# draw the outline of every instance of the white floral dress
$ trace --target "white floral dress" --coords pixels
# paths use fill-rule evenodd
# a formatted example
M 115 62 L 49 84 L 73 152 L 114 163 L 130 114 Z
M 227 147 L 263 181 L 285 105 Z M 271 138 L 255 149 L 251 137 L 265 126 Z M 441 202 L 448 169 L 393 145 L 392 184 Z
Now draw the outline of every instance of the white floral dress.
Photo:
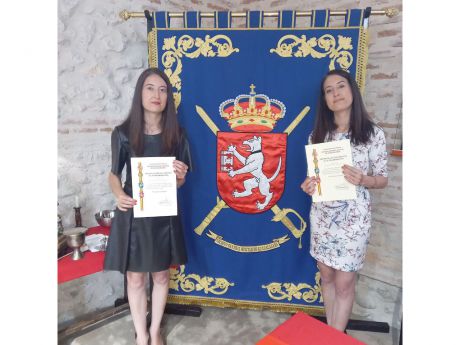
M 362 186 L 357 186 L 357 200 L 350 200 L 332 201 L 312 203 L 310 215 L 311 230 L 310 253 L 316 260 L 328 266 L 341 271 L 351 272 L 358 271 L 363 265 L 370 233 L 371 217 L 370 195 L 368 189 Z M 365 145 L 352 145 L 352 158 L 354 167 L 359 168 L 365 175 L 369 173 L 373 176 L 387 176 L 387 157 L 385 136 L 383 130 L 378 127 L 374 127 L 374 134 Z M 329 141 L 349 139 L 349 133 L 331 133 L 327 137 Z M 311 143 L 311 135 L 308 142 Z

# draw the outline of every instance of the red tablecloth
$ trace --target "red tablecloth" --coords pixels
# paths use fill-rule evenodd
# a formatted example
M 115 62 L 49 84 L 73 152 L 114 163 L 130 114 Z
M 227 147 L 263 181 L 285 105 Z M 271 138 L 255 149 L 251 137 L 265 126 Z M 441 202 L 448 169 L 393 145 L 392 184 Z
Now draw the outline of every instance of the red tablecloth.
M 256 345 L 304 345 L 308 344 L 323 345 L 364 345 L 366 344 L 351 337 L 302 312 L 299 312 L 286 321 L 265 337 L 259 341 Z
M 92 274 L 103 270 L 103 263 L 105 255 L 104 251 L 91 253 L 89 250 L 84 253 L 83 259 L 75 261 L 71 259 L 71 255 L 58 260 L 58 282 L 59 284 L 84 276 Z M 86 235 L 97 234 L 109 235 L 110 228 L 98 226 L 87 229 Z

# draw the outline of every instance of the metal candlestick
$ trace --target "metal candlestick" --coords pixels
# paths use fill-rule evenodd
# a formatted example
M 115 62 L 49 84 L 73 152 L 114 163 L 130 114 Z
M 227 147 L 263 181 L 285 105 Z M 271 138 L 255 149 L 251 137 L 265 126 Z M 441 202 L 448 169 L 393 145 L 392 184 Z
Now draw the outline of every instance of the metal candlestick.
M 80 209 L 82 208 L 80 207 L 74 207 L 75 213 L 75 221 L 76 227 L 82 227 L 82 222 Z

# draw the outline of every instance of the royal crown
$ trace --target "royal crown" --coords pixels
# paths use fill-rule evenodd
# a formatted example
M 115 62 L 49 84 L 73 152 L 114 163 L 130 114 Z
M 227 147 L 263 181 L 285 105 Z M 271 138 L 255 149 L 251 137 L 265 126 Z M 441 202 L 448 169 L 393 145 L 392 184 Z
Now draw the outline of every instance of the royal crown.
M 272 99 L 263 94 L 256 94 L 254 90 L 255 86 L 251 83 L 250 88 L 251 90 L 249 95 L 240 95 L 233 99 L 226 100 L 220 104 L 219 109 L 221 116 L 227 120 L 232 130 L 239 132 L 268 132 L 272 131 L 277 121 L 284 117 L 286 108 L 284 104 L 278 100 Z

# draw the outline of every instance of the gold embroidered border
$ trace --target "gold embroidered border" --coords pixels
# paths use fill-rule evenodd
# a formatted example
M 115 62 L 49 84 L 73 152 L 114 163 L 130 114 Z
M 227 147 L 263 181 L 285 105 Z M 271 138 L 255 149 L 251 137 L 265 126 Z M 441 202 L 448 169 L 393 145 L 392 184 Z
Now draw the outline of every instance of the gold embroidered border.
M 231 41 L 227 36 L 221 35 L 211 38 L 207 35 L 204 41 L 198 37 L 194 43 L 196 46 L 201 45 L 195 52 L 189 53 L 185 51 L 191 48 L 188 41 L 186 45 L 176 47 L 172 50 L 179 51 L 178 58 L 174 54 L 167 56 L 163 55 L 162 60 L 171 66 L 176 61 L 178 65 L 174 71 L 166 66 L 165 71 L 172 80 L 173 87 L 177 90 L 174 94 L 174 99 L 177 108 L 181 101 L 181 91 L 182 87 L 180 77 L 182 70 L 180 59 L 184 56 L 192 58 L 196 58 L 196 53 L 200 54 L 206 57 L 213 57 L 217 56 L 222 57 L 229 56 L 233 51 L 238 52 L 239 48 L 233 48 Z M 362 92 L 364 91 L 365 76 L 367 59 L 367 31 L 361 27 L 334 27 L 333 30 L 360 28 L 358 55 L 356 78 Z M 157 34 L 158 30 L 167 30 L 171 31 L 178 30 L 183 30 L 183 28 L 166 28 L 161 29 L 152 29 L 148 35 L 148 41 L 149 67 L 158 67 L 159 63 L 158 58 L 158 41 Z M 331 65 L 337 60 L 343 69 L 348 69 L 347 65 L 353 63 L 347 61 L 346 50 L 339 52 L 344 56 L 333 56 L 329 53 L 331 56 Z M 324 28 L 258 28 L 253 30 L 311 30 L 323 30 Z M 246 28 L 215 28 L 213 29 L 206 29 L 206 31 L 215 31 L 230 30 L 235 31 L 242 30 L 252 30 Z M 218 36 L 228 42 L 222 43 L 217 42 Z M 184 34 L 179 40 L 187 36 L 187 39 L 194 41 L 192 37 Z M 186 30 L 204 30 L 201 28 L 190 28 Z M 219 50 L 214 52 L 211 46 Z M 312 54 L 323 54 L 325 53 L 316 52 Z M 169 47 L 169 52 L 172 52 L 171 47 Z M 228 52 L 224 50 L 230 49 Z
M 223 298 L 188 296 L 171 294 L 168 297 L 168 302 L 188 305 L 193 304 L 197 304 L 203 306 L 226 307 L 252 309 L 268 309 L 278 312 L 290 312 L 303 311 L 313 315 L 324 315 L 324 308 L 321 306 L 311 306 L 287 303 L 271 302 L 251 301 Z M 262 288 L 266 288 L 271 298 L 277 300 L 288 299 L 290 302 L 294 296 L 298 300 L 302 299 L 305 303 L 312 303 L 316 301 L 320 298 L 319 302 L 323 302 L 320 284 L 320 274 L 318 270 L 315 275 L 315 279 L 316 285 L 312 286 L 305 283 L 301 283 L 296 285 L 291 283 L 284 283 L 287 293 L 282 292 L 279 288 L 273 289 L 274 285 L 270 284 L 272 291 L 269 291 L 268 286 L 262 286 Z M 170 288 L 179 292 L 179 282 L 186 292 L 198 291 L 202 290 L 207 294 L 209 291 L 209 283 L 215 280 L 206 276 L 202 278 L 195 274 L 184 275 L 185 265 L 180 265 L 180 271 L 175 268 L 171 268 Z M 220 293 L 211 292 L 215 294 L 222 294 L 226 292 L 229 286 L 234 286 L 234 283 L 229 283 L 225 278 L 216 278 L 214 287 L 221 288 Z M 200 283 L 195 284 L 189 280 L 190 277 Z M 307 287 L 309 290 L 303 293 L 299 291 Z M 274 296 L 277 292 L 281 296 Z M 201 287 L 196 288 L 197 284 Z M 280 285 L 282 283 L 274 283 Z
M 180 288 L 185 292 L 201 291 L 207 294 L 209 293 L 217 295 L 221 295 L 225 294 L 230 286 L 235 286 L 235 284 L 228 281 L 224 278 L 214 278 L 205 276 L 201 277 L 196 274 L 185 274 L 185 266 L 181 265 L 179 270 L 175 268 L 170 268 L 170 275 L 169 288 L 179 292 Z
M 239 48 L 234 48 L 232 41 L 227 35 L 216 35 L 212 37 L 206 34 L 204 38 L 198 37 L 194 38 L 186 34 L 181 36 L 176 40 L 176 36 L 172 36 L 164 39 L 162 49 L 164 52 L 161 57 L 161 62 L 165 68 L 164 71 L 170 80 L 171 84 L 176 91 L 173 93 L 176 109 L 178 108 L 181 102 L 181 95 L 182 83 L 180 75 L 182 71 L 182 58 L 186 57 L 193 59 L 201 56 L 209 58 L 212 57 L 227 57 L 235 52 L 239 52 Z M 158 67 L 158 48 L 157 29 L 153 29 L 148 35 L 149 41 L 149 65 L 152 67 Z
M 362 93 L 364 92 L 365 79 L 368 56 L 368 30 L 363 28 L 362 26 L 345 26 L 343 27 L 337 27 L 329 28 L 334 30 L 347 29 L 360 29 L 358 43 L 358 49 L 356 71 L 355 77 Z M 149 59 L 148 59 L 150 67 L 158 67 L 158 57 L 157 34 L 158 30 L 179 31 L 183 31 L 185 28 L 161 28 L 157 29 L 152 29 L 148 36 L 148 44 L 149 48 L 148 51 Z M 270 28 L 258 28 L 254 29 L 242 28 L 189 28 L 186 30 L 194 31 L 198 30 L 203 31 L 203 30 L 210 31 L 224 31 L 232 30 L 230 31 L 249 30 L 274 30 L 281 31 L 294 30 L 305 31 L 324 30 L 324 28 L 307 27 L 291 28 Z M 180 103 L 180 92 L 175 94 L 176 108 Z
M 282 303 L 248 301 L 231 299 L 206 297 L 188 296 L 168 295 L 168 302 L 186 305 L 195 305 L 215 307 L 226 308 L 235 308 L 257 310 L 270 310 L 276 312 L 286 312 L 291 313 L 301 311 L 311 315 L 322 316 L 324 315 L 324 307 L 320 306 L 304 306 L 296 304 Z
M 351 66 L 353 62 L 347 61 L 346 53 L 344 56 L 343 52 L 348 53 L 348 42 L 345 42 L 345 45 L 341 47 L 340 41 L 345 39 L 339 34 L 339 44 L 336 50 L 335 47 L 335 41 L 333 46 L 326 46 L 326 51 L 322 53 L 313 49 L 313 46 L 320 45 L 318 43 L 321 39 L 328 38 L 329 34 L 321 36 L 316 42 L 316 38 L 310 38 L 307 42 L 305 35 L 301 36 L 304 39 L 300 39 L 293 35 L 287 35 L 281 38 L 278 43 L 277 48 L 271 49 L 270 52 L 275 52 L 284 57 L 306 57 L 310 55 L 314 58 L 322 58 L 328 55 L 332 59 L 329 68 L 330 70 L 335 68 L 334 64 L 336 60 L 339 62 L 341 68 L 346 70 Z M 368 44 L 369 34 L 368 29 L 361 26 L 357 27 L 334 27 L 334 29 L 354 29 L 359 28 L 355 78 L 362 94 L 364 93 L 366 70 L 368 59 Z M 282 43 L 282 39 L 289 39 L 290 37 L 295 43 L 290 44 Z M 295 52 L 292 51 L 292 47 L 301 43 L 301 47 Z M 351 46 L 351 38 L 346 36 L 346 40 L 350 39 L 349 43 Z M 323 28 L 309 28 L 312 29 L 325 29 Z M 341 52 L 343 56 L 338 56 Z M 345 49 L 340 52 L 341 48 Z M 302 48 L 302 42 L 304 43 Z
M 337 35 L 337 40 L 332 34 L 325 34 L 318 38 L 314 37 L 309 38 L 304 34 L 299 37 L 291 33 L 280 38 L 277 44 L 277 47 L 270 49 L 270 53 L 275 53 L 282 57 L 291 57 L 304 58 L 310 56 L 313 58 L 319 59 L 328 57 L 331 59 L 329 65 L 329 70 L 335 69 L 335 64 L 338 63 L 342 69 L 347 70 L 353 63 L 353 56 L 350 51 L 353 49 L 351 37 L 346 37 L 341 35 Z M 314 50 L 317 47 L 323 50 L 323 51 Z
M 208 230 L 207 236 L 214 240 L 214 243 L 218 245 L 233 251 L 237 252 L 246 253 L 250 253 L 267 251 L 275 249 L 280 247 L 280 245 L 288 241 L 289 237 L 286 235 L 282 237 L 278 238 L 272 240 L 272 243 L 260 245 L 250 246 L 245 246 L 234 244 L 230 242 L 223 240 L 223 237 L 216 234 L 210 230 Z
M 318 300 L 319 297 L 319 302 L 323 302 L 321 291 L 320 282 L 320 275 L 319 270 L 315 276 L 315 280 L 316 284 L 313 286 L 309 285 L 311 284 L 303 283 L 296 284 L 292 283 L 285 283 L 273 282 L 267 285 L 262 285 L 262 289 L 263 288 L 267 289 L 268 294 L 271 299 L 278 300 L 282 300 L 286 299 L 290 301 L 294 298 L 298 300 L 302 300 L 308 303 L 312 303 Z M 307 291 L 302 292 L 305 288 Z

